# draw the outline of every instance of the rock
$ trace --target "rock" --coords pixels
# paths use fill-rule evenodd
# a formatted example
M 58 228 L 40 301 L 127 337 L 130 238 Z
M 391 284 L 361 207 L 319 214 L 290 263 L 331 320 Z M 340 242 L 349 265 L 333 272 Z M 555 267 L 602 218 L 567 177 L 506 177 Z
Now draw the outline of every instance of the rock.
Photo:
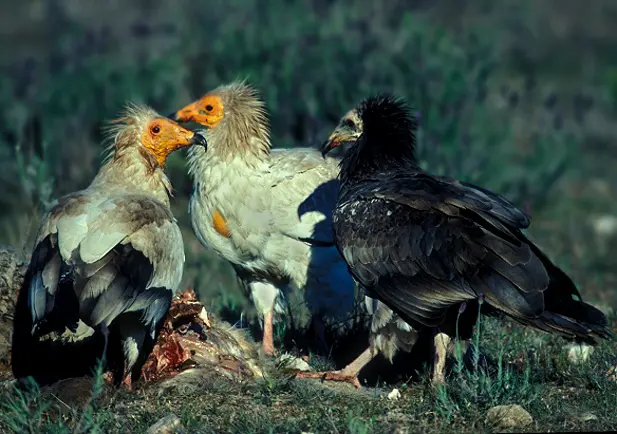
M 166 378 L 156 384 L 159 396 L 163 396 L 172 393 L 186 394 L 190 393 L 194 393 L 203 388 L 204 383 L 208 382 L 216 373 L 211 369 L 197 368 L 190 368 L 182 371 L 175 375 Z
M 13 379 L 8 379 L 10 380 L 6 380 L 0 381 L 0 393 L 4 392 L 8 392 L 14 389 L 15 385 L 17 384 L 17 380 Z
M 95 388 L 96 379 L 90 376 L 67 378 L 56 382 L 52 385 L 46 386 L 41 389 L 41 393 L 45 396 L 57 398 L 58 402 L 73 408 L 85 405 L 93 398 L 93 392 Z M 100 394 L 95 397 L 98 400 L 107 397 L 108 393 L 113 392 L 114 388 L 111 383 L 104 381 L 100 390 Z
M 27 261 L 17 252 L 11 246 L 0 245 L 0 293 L 3 297 L 3 302 L 5 294 L 7 300 L 12 300 L 13 305 L 17 297 L 18 290 L 23 280 L 27 267 Z M 0 310 L 3 314 L 7 306 L 2 305 Z M 12 313 L 12 305 L 8 308 Z
M 603 237 L 612 236 L 617 230 L 617 217 L 610 215 L 602 215 L 592 220 L 592 225 L 594 230 L 597 235 Z
M 612 367 L 607 371 L 607 375 L 609 379 L 613 381 L 617 381 L 617 365 Z
M 158 421 L 147 430 L 145 434 L 177 434 L 186 433 L 185 429 L 180 420 L 176 415 L 172 413 L 164 417 Z
M 388 399 L 391 400 L 398 400 L 401 396 L 401 395 L 400 391 L 396 388 L 394 388 L 387 396 Z
M 598 416 L 590 412 L 586 412 L 581 414 L 576 417 L 579 421 L 583 422 L 594 421 L 598 420 Z
M 485 424 L 499 430 L 504 429 L 524 427 L 530 425 L 533 421 L 532 416 L 524 409 L 519 405 L 516 404 L 512 405 L 502 405 L 493 407 L 488 410 L 485 421 Z
M 4 245 L 0 245 L 0 365 L 2 368 L 0 374 L 0 378 L 6 378 L 10 376 L 9 371 L 11 343 L 12 337 L 13 314 L 15 302 L 27 268 L 27 263 L 23 257 L 12 248 Z
M 567 358 L 570 363 L 574 364 L 578 364 L 585 363 L 590 357 L 594 350 L 592 346 L 585 344 L 569 344 L 562 347 L 567 353 Z
M 290 354 L 282 354 L 277 360 L 277 366 L 282 369 L 286 369 L 296 371 L 301 371 L 306 372 L 311 371 L 311 366 L 304 360 L 302 358 L 296 357 Z

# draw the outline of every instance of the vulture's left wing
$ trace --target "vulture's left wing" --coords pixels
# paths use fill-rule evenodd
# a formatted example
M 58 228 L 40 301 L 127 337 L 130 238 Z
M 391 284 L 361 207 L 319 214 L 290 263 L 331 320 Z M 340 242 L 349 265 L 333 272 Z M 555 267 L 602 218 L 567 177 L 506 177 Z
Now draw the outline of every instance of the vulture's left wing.
M 518 230 L 528 224 L 528 218 L 524 213 L 499 196 L 470 186 L 421 174 L 410 174 L 391 178 L 382 182 L 368 183 L 352 193 L 351 199 L 345 200 L 335 214 L 335 226 L 338 246 L 356 278 L 373 293 L 405 318 L 426 325 L 437 325 L 443 322 L 448 306 L 478 297 L 482 293 L 495 306 L 515 316 L 536 316 L 542 313 L 544 305 L 542 295 L 548 284 L 547 273 L 541 261 L 532 251 Z
M 316 149 L 281 149 L 272 151 L 269 177 L 271 190 L 271 211 L 273 215 L 273 223 L 278 230 L 290 237 L 300 240 L 317 247 L 322 246 L 334 246 L 334 237 L 332 229 L 332 213 L 338 197 L 340 183 L 337 178 L 338 170 L 338 160 L 331 158 L 325 160 Z

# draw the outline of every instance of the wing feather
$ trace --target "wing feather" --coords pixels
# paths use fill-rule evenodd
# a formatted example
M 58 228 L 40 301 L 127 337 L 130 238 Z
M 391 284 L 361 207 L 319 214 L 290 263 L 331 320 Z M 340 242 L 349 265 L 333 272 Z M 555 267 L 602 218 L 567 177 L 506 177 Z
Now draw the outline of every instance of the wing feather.
M 338 160 L 333 158 L 324 159 L 318 151 L 312 148 L 300 149 L 278 149 L 272 151 L 268 170 L 272 202 L 270 211 L 273 216 L 272 221 L 274 226 L 282 233 L 289 237 L 318 246 L 334 246 L 334 235 L 332 229 L 332 212 L 337 202 L 340 185 L 337 179 L 338 171 Z
M 60 268 L 65 267 L 73 271 L 73 286 L 80 303 L 80 314 L 89 325 L 94 326 L 103 322 L 110 323 L 116 316 L 130 308 L 138 299 L 140 293 L 148 292 L 151 287 L 159 288 L 151 292 L 165 299 L 170 298 L 160 293 L 161 288 L 170 293 L 179 286 L 182 276 L 184 253 L 182 235 L 168 207 L 152 197 L 139 194 L 124 194 L 108 197 L 93 192 L 73 194 L 64 198 L 47 215 L 37 237 L 38 261 L 31 262 L 31 267 L 36 268 L 29 288 L 32 316 L 35 324 L 43 319 L 54 307 L 54 295 L 60 276 Z M 149 319 L 158 320 L 158 313 L 147 315 Z M 149 296 L 140 300 L 140 307 L 144 305 Z
M 397 176 L 385 182 L 365 184 L 363 188 L 355 192 L 354 199 L 346 201 L 344 195 L 336 212 L 334 222 L 340 249 L 355 277 L 395 310 L 403 319 L 429 326 L 439 325 L 444 320 L 448 307 L 461 302 L 474 299 L 483 294 L 497 306 L 514 316 L 525 317 L 538 317 L 544 309 L 543 292 L 548 286 L 549 278 L 541 259 L 533 253 L 528 244 L 521 241 L 519 229 L 528 226 L 529 220 L 525 214 L 504 199 L 486 190 L 441 178 L 433 178 L 424 174 Z

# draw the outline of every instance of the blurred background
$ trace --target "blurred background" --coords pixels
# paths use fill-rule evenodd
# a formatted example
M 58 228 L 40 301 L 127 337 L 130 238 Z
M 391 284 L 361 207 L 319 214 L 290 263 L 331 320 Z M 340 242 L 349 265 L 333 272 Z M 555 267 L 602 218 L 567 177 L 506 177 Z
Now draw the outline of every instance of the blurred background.
M 341 116 L 363 98 L 379 91 L 391 91 L 408 99 L 420 115 L 419 154 L 426 169 L 490 187 L 526 209 L 533 217 L 529 235 L 571 275 L 589 301 L 612 306 L 617 302 L 617 123 L 617 3 L 613 0 L 389 0 L 381 2 L 364 0 L 230 0 L 220 1 L 110 0 L 103 2 L 76 0 L 0 0 L 0 242 L 29 251 L 43 211 L 59 196 L 88 186 L 101 160 L 101 126 L 117 116 L 127 100 L 146 102 L 163 114 L 176 110 L 212 88 L 238 78 L 246 78 L 261 90 L 271 112 L 274 147 L 315 146 L 326 138 Z M 183 227 L 187 258 L 184 287 L 194 287 L 209 310 L 239 312 L 247 306 L 229 266 L 199 245 L 188 224 L 187 201 L 192 186 L 185 172 L 184 153 L 178 152 L 169 161 L 168 170 L 176 191 L 173 210 Z

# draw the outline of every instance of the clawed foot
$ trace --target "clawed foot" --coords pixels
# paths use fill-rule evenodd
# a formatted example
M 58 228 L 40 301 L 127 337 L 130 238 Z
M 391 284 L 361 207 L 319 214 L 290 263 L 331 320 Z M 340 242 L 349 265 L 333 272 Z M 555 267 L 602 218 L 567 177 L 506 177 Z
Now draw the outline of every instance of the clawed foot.
M 120 383 L 119 387 L 125 389 L 123 390 L 131 391 L 133 390 L 132 383 L 132 379 L 130 374 L 123 379 L 124 380 Z M 111 372 L 107 372 L 103 374 L 103 381 L 109 383 L 114 384 L 114 380 L 113 375 Z
M 300 372 L 296 373 L 295 378 L 311 379 L 315 379 L 323 381 L 327 381 L 346 382 L 352 384 L 356 388 L 360 390 L 361 386 L 357 376 L 352 374 L 347 374 L 343 371 L 323 371 L 321 372 Z
M 445 378 L 445 376 L 443 372 L 435 372 L 432 377 L 431 380 L 431 384 L 433 388 L 437 389 L 441 387 L 445 387 L 446 383 Z
M 101 376 L 103 377 L 103 381 L 114 384 L 113 383 L 113 374 L 110 372 L 106 372 Z

